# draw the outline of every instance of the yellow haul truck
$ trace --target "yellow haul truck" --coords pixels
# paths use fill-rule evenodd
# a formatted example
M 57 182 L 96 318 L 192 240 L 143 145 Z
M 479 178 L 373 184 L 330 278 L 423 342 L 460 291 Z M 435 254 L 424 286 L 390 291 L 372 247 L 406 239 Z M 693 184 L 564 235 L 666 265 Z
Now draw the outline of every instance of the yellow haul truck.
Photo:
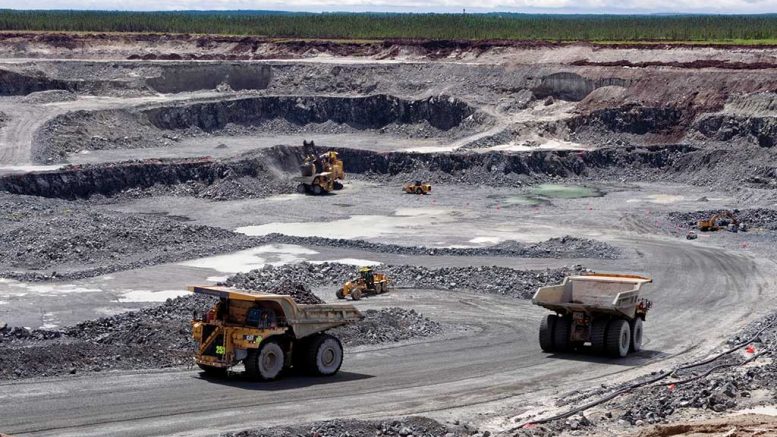
M 644 285 L 652 282 L 651 278 L 635 275 L 598 273 L 588 275 L 572 276 L 566 277 L 561 285 L 542 287 L 535 294 L 531 302 L 557 313 L 546 315 L 541 322 L 539 333 L 540 346 L 546 352 L 568 352 L 589 345 L 594 352 L 603 353 L 615 357 L 625 357 L 628 353 L 642 350 L 643 325 L 646 315 L 652 304 L 649 300 L 638 297 Z
M 297 304 L 290 296 L 269 294 L 255 294 L 213 286 L 196 286 L 189 289 L 194 293 L 220 298 L 218 302 L 208 311 L 200 316 L 195 314 L 192 324 L 192 334 L 196 344 L 195 363 L 209 375 L 225 375 L 229 368 L 243 361 L 247 376 L 265 381 L 275 379 L 285 369 L 292 367 L 313 375 L 328 376 L 337 373 L 343 361 L 343 347 L 337 338 L 324 332 L 332 328 L 361 320 L 364 316 L 351 304 Z

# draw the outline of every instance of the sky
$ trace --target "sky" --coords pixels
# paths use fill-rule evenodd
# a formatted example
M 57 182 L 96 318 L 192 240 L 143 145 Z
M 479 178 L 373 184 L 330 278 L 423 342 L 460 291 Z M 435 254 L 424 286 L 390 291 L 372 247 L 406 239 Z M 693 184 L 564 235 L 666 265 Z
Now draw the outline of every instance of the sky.
M 472 1 L 452 0 L 271 0 L 267 1 L 243 0 L 0 0 L 0 8 L 25 9 L 80 9 L 103 10 L 247 10 L 276 10 L 321 12 L 325 11 L 418 12 L 461 12 L 464 8 L 468 12 L 572 13 L 713 13 L 722 14 L 777 13 L 777 0 L 549 0 L 478 0 L 475 7 Z

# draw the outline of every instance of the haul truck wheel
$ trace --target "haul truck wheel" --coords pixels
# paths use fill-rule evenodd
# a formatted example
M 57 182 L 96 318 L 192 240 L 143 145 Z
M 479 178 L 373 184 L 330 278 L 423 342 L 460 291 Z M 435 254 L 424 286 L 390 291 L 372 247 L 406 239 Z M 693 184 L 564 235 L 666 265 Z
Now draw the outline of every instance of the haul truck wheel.
M 221 377 L 226 376 L 227 372 L 227 368 L 223 368 L 211 366 L 206 365 L 198 363 L 198 367 L 204 371 L 207 376 L 216 377 Z
M 609 320 L 605 318 L 600 318 L 593 321 L 591 328 L 591 341 L 592 351 L 599 354 L 604 352 L 606 347 L 606 333 L 607 327 Z
M 553 346 L 554 330 L 558 317 L 555 315 L 551 315 L 549 314 L 544 317 L 541 322 L 540 326 L 539 335 L 539 339 L 540 345 L 543 351 L 548 352 L 553 352 L 554 350 Z
M 336 291 L 336 297 L 339 299 L 344 299 L 345 297 L 344 293 L 343 288 L 341 288 Z
M 344 185 L 338 181 L 335 181 L 333 185 L 335 191 L 336 190 L 342 190 L 344 187 Z
M 357 301 L 361 299 L 362 297 L 362 291 L 359 289 L 357 288 L 351 291 L 351 296 L 352 300 Z
M 265 380 L 271 380 L 276 378 L 280 373 L 284 365 L 284 353 L 282 347 L 276 342 L 271 340 L 266 342 L 257 350 L 249 352 L 245 360 L 245 364 L 246 372 L 250 377 Z
M 314 195 L 321 195 L 323 191 L 322 187 L 320 185 L 316 184 L 315 183 L 312 187 L 312 191 Z
M 607 354 L 616 357 L 624 357 L 628 354 L 631 344 L 631 332 L 629 324 L 626 320 L 618 319 L 614 319 L 609 322 L 606 337 L 606 350 Z
M 307 190 L 305 185 L 301 183 L 299 183 L 296 189 L 297 193 L 304 194 Z
M 311 341 L 307 349 L 308 355 L 307 363 L 312 373 L 321 376 L 331 376 L 338 372 L 341 366 L 343 358 L 343 349 L 340 341 L 336 337 L 326 334 L 321 334 L 314 337 Z
M 631 337 L 630 352 L 639 352 L 642 348 L 643 322 L 641 318 L 636 318 L 631 324 Z
M 553 337 L 553 345 L 555 350 L 559 352 L 568 352 L 570 349 L 570 340 L 571 318 L 567 317 L 558 317 L 555 325 Z
M 423 190 L 421 188 L 417 188 L 416 190 L 416 194 L 420 194 L 419 195 L 423 194 Z

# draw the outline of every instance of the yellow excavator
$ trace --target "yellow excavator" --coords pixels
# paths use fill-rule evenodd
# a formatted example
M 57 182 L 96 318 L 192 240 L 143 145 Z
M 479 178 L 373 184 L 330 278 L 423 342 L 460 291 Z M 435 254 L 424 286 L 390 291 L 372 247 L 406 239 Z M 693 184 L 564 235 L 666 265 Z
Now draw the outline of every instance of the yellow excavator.
M 371 267 L 365 266 L 359 268 L 358 272 L 359 276 L 355 279 L 347 282 L 336 293 L 337 299 L 345 299 L 348 295 L 353 300 L 360 300 L 364 295 L 371 294 L 380 294 L 389 291 L 389 281 L 387 275 L 373 272 Z
M 725 218 L 729 219 L 731 225 L 735 226 L 735 227 L 739 225 L 739 222 L 735 215 L 730 211 L 725 211 L 713 215 L 708 219 L 702 219 L 697 222 L 697 228 L 701 231 L 705 232 L 712 231 L 717 231 L 721 229 L 721 227 L 718 222 L 721 218 Z

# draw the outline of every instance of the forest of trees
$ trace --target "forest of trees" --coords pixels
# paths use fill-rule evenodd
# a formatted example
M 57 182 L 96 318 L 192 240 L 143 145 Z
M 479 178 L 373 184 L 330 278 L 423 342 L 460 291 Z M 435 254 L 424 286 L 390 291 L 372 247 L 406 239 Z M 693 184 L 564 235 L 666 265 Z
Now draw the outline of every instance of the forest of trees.
M 759 43 L 777 44 L 777 14 L 758 15 L 596 15 L 482 14 L 386 14 L 364 13 L 285 13 L 262 11 L 220 11 L 136 12 L 82 11 L 34 11 L 0 10 L 0 30 L 198 33 L 300 38 L 395 39 L 400 38 L 481 40 L 490 39 L 613 42 L 653 41 Z

